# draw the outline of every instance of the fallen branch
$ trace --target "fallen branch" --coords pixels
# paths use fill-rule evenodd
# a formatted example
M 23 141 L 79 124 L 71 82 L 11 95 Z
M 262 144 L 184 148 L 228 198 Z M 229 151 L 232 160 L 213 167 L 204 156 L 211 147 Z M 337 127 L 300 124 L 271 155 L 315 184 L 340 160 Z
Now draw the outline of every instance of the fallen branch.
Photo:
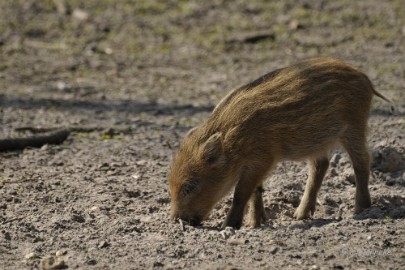
M 112 136 L 120 133 L 127 134 L 131 133 L 132 131 L 131 127 L 125 126 L 106 127 L 94 126 L 78 126 L 61 129 L 57 127 L 53 127 L 45 128 L 27 126 L 25 127 L 21 127 L 15 128 L 15 132 L 30 132 L 35 135 L 21 138 L 12 138 L 0 139 L 0 152 L 10 151 L 17 150 L 21 150 L 27 147 L 40 147 L 46 144 L 61 144 L 68 137 L 70 133 L 75 132 L 88 133 L 97 131 L 99 132 L 103 132 L 103 135 L 108 135 Z M 48 133 L 46 134 L 39 134 L 41 133 Z
M 131 133 L 131 128 L 127 126 L 101 127 L 103 126 L 76 126 L 72 127 L 64 128 L 64 130 L 68 130 L 70 132 L 79 132 L 88 133 L 97 131 L 102 132 L 110 132 L 112 131 L 116 133 L 122 133 L 126 134 Z M 20 127 L 13 129 L 17 132 L 30 132 L 34 134 L 48 132 L 60 130 L 60 128 L 58 127 L 50 127 L 46 128 L 36 127 L 26 126 L 24 127 Z
M 59 130 L 52 132 L 48 134 L 31 136 L 22 138 L 9 138 L 0 140 L 0 152 L 4 151 L 21 150 L 27 147 L 40 147 L 46 144 L 61 144 L 69 135 L 71 131 L 67 129 L 62 129 L 64 130 Z
M 254 44 L 262 41 L 267 40 L 273 41 L 277 38 L 276 37 L 274 33 L 269 33 L 266 32 L 262 33 L 257 33 L 252 35 L 240 36 L 236 38 L 231 39 L 226 41 L 226 44 L 229 45 L 240 43 Z

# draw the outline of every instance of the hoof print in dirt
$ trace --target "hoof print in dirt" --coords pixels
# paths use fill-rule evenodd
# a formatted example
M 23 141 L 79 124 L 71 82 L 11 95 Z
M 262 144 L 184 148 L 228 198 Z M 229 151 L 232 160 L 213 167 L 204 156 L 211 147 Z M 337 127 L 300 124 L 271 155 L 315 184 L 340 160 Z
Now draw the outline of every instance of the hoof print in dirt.
M 382 172 L 394 173 L 400 171 L 405 170 L 405 154 L 399 152 L 396 148 L 389 146 L 378 146 L 373 152 L 373 157 L 372 168 L 373 168 Z

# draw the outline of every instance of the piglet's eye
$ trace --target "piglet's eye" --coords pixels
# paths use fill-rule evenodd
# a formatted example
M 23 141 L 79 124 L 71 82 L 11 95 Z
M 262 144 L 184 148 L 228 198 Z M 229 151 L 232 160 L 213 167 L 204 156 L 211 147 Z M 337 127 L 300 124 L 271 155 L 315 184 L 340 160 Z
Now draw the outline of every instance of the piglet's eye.
M 185 196 L 196 191 L 198 188 L 199 184 L 197 180 L 188 180 L 187 182 L 183 184 L 181 193 L 182 193 L 183 196 Z

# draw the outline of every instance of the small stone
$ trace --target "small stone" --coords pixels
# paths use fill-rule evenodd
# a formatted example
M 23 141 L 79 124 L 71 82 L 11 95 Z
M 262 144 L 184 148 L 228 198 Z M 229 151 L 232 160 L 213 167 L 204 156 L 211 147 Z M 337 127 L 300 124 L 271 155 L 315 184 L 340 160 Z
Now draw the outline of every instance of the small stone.
M 45 151 L 49 149 L 49 145 L 48 144 L 46 144 L 44 145 L 40 148 L 42 151 Z
M 90 212 L 94 212 L 99 210 L 99 207 L 98 206 L 94 206 L 90 208 Z
M 226 240 L 230 237 L 229 236 L 225 231 L 221 231 L 220 234 L 223 239 Z
M 233 238 L 234 239 L 228 239 L 227 242 L 232 245 L 243 245 L 248 243 L 249 241 L 246 239 L 241 238 L 237 239 Z
M 138 219 L 143 223 L 150 223 L 152 221 L 152 217 L 148 216 L 143 216 Z
M 65 90 L 67 88 L 67 84 L 66 83 L 62 81 L 58 81 L 56 84 L 57 89 L 60 90 Z
M 80 22 L 82 21 L 86 21 L 89 17 L 89 15 L 86 11 L 79 9 L 75 9 L 72 14 L 72 17 L 76 20 Z
M 91 265 L 96 265 L 97 263 L 98 262 L 94 259 L 88 258 L 87 257 L 86 264 Z
M 104 248 L 109 246 L 109 243 L 106 241 L 101 241 L 98 246 L 99 249 Z
M 30 260 L 28 259 L 33 260 L 38 256 L 34 253 L 34 252 L 30 252 L 32 253 L 29 253 L 25 255 L 25 259 Z
M 101 171 L 108 171 L 110 169 L 110 165 L 107 163 L 106 162 L 102 163 L 101 165 L 99 165 L 98 169 Z
M 368 242 L 369 241 L 373 239 L 373 237 L 371 235 L 367 237 Z
M 135 163 L 140 166 L 145 166 L 147 163 L 147 161 L 145 160 L 140 160 Z
M 56 251 L 55 255 L 58 257 L 65 255 L 67 252 L 66 250 L 59 250 L 57 251 Z
M 270 249 L 270 253 L 274 255 L 275 254 L 278 252 L 279 248 L 278 247 L 274 247 Z
M 294 20 L 290 21 L 290 22 L 288 26 L 290 30 L 296 30 L 304 28 L 304 26 L 297 20 Z
M 316 270 L 320 268 L 316 265 L 313 265 L 308 268 L 311 270 Z
M 231 227 L 226 227 L 225 229 L 220 232 L 221 237 L 225 240 L 229 239 L 230 237 L 231 236 L 235 234 L 235 230 Z
M 44 257 L 41 261 L 41 265 L 43 270 L 44 270 L 63 269 L 67 267 L 67 266 L 65 262 L 62 258 L 53 256 L 46 256 L 48 257 Z
M 179 225 L 181 230 L 184 231 L 185 231 L 185 226 L 182 220 L 181 219 L 177 220 L 179 221 Z

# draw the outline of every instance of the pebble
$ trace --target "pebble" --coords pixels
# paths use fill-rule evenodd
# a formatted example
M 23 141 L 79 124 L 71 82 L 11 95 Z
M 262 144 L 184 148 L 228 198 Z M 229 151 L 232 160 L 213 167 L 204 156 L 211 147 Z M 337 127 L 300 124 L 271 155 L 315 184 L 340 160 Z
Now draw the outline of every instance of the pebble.
M 235 231 L 234 229 L 230 227 L 226 227 L 224 230 L 220 231 L 220 234 L 223 239 L 226 240 L 230 238 L 230 236 L 235 235 Z
M 62 258 L 53 256 L 46 256 L 48 257 L 44 257 L 41 261 L 41 265 L 43 270 L 44 270 L 63 269 L 67 267 L 67 266 L 65 262 Z
M 67 252 L 66 250 L 59 250 L 57 251 L 56 251 L 55 255 L 58 257 L 62 256 L 68 253 Z
M 270 253 L 274 255 L 275 254 L 278 252 L 279 248 L 278 247 L 274 247 L 270 249 Z
M 98 169 L 101 171 L 108 171 L 110 169 L 110 165 L 107 163 L 106 162 L 102 163 L 102 164 L 98 166 Z
M 62 81 L 58 81 L 56 84 L 57 89 L 60 90 L 65 90 L 67 88 L 67 84 L 66 83 Z
M 297 20 L 293 20 L 288 24 L 288 28 L 291 30 L 297 30 L 305 27 Z
M 109 246 L 109 243 L 106 241 L 101 241 L 98 246 L 99 249 L 104 248 Z
M 226 231 L 221 231 L 220 234 L 223 239 L 227 240 L 228 239 L 230 235 L 225 232 Z
M 183 232 L 184 231 L 186 230 L 185 225 L 181 219 L 177 220 L 179 221 L 180 228 Z
M 148 223 L 152 222 L 152 217 L 148 216 L 143 216 L 138 219 L 143 223 Z
M 25 255 L 25 259 L 28 259 L 26 260 L 30 259 L 34 259 L 38 256 L 33 252 L 29 253 Z
M 135 163 L 140 166 L 145 166 L 147 164 L 147 160 L 140 160 Z
M 99 210 L 99 207 L 98 206 L 94 206 L 90 208 L 90 212 L 94 212 Z
M 249 241 L 246 239 L 241 238 L 237 239 L 233 238 L 232 239 L 228 239 L 227 242 L 232 245 L 243 245 L 248 243 Z
M 79 22 L 85 21 L 89 18 L 89 14 L 85 11 L 80 9 L 75 9 L 72 14 L 72 17 Z
M 271 239 L 268 243 L 271 245 L 278 245 L 279 243 L 279 242 L 273 239 Z

